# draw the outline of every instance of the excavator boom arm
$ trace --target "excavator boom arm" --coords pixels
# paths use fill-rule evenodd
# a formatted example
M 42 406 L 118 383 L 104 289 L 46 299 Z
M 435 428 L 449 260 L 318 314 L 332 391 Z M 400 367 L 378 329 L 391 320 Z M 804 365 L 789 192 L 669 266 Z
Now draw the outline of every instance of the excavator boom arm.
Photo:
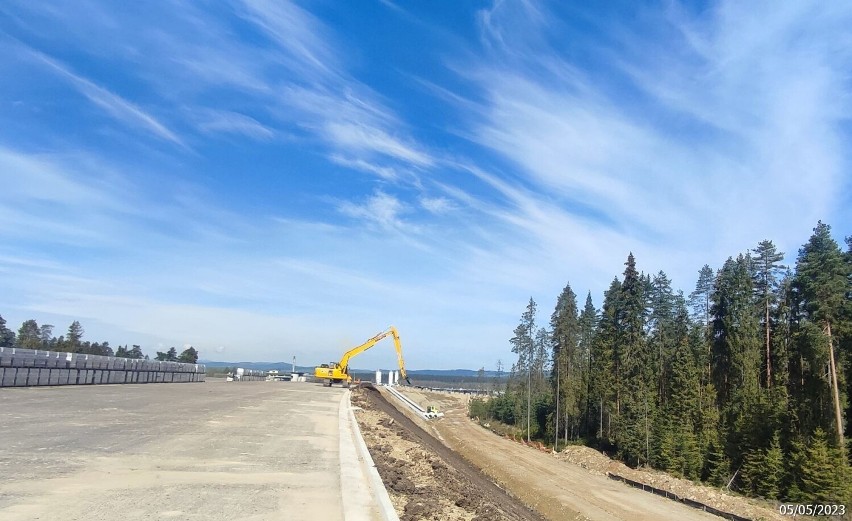
M 388 331 L 392 332 L 395 347 L 398 359 L 398 364 L 400 369 L 400 373 L 403 379 L 405 379 L 409 384 L 411 383 L 407 376 L 402 352 L 402 348 L 401 343 L 398 332 L 394 326 L 391 326 Z
M 348 365 L 351 358 L 369 349 L 385 337 L 393 333 L 395 339 L 399 339 L 395 329 L 392 325 L 389 329 L 382 332 L 371 338 L 362 344 L 344 353 L 338 365 L 342 371 L 348 373 Z

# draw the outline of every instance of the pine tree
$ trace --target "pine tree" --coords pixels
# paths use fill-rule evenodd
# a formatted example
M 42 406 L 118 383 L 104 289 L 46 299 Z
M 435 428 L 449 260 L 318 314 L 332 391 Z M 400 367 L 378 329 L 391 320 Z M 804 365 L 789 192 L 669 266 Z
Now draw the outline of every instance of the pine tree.
M 80 352 L 83 346 L 81 341 L 84 331 L 79 321 L 74 320 L 69 327 L 66 335 L 64 348 L 69 352 L 75 353 L 76 352 Z
M 765 382 L 766 388 L 771 387 L 772 381 L 771 333 L 772 325 L 770 319 L 770 314 L 777 300 L 778 273 L 784 268 L 780 264 L 784 257 L 783 253 L 777 251 L 775 246 L 769 239 L 760 242 L 757 248 L 753 250 L 756 256 L 754 260 L 755 271 L 754 284 L 755 292 L 763 311 L 763 321 L 765 344 L 765 365 L 766 371 Z
M 53 330 L 54 326 L 49 324 L 44 324 L 40 326 L 40 334 L 41 348 L 46 350 L 50 349 L 50 346 L 53 339 Z
M 526 395 L 524 400 L 518 401 L 522 409 L 515 417 L 526 418 L 526 429 L 528 442 L 531 438 L 532 400 L 532 373 L 534 369 L 535 347 L 535 335 L 537 330 L 535 322 L 536 304 L 532 296 L 525 311 L 522 315 L 519 325 L 514 330 L 514 336 L 510 341 L 512 345 L 512 352 L 518 355 L 518 360 L 515 365 L 517 374 L 526 373 L 524 378 L 516 379 L 521 385 L 522 394 Z
M 198 357 L 198 352 L 191 345 L 190 347 L 181 352 L 176 361 L 193 364 L 197 363 Z
M 28 349 L 38 349 L 41 345 L 40 329 L 36 321 L 32 319 L 30 319 L 23 322 L 17 334 L 17 347 Z
M 6 326 L 6 320 L 0 314 L 0 347 L 14 347 L 16 340 L 15 333 Z

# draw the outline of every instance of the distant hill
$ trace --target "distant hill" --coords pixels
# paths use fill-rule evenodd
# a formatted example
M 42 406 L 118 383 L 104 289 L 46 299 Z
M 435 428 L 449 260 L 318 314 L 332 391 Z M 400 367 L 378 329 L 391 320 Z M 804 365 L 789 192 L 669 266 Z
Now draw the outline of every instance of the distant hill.
M 424 370 L 410 370 L 407 372 L 411 375 L 426 376 L 442 376 L 465 377 L 479 377 L 479 371 L 477 370 L 462 369 L 442 370 L 422 369 Z M 484 376 L 490 378 L 495 377 L 499 374 L 495 371 L 489 371 L 484 371 Z M 506 376 L 505 371 L 502 376 Z
M 281 372 L 290 372 L 292 365 L 286 362 L 221 362 L 215 361 L 199 360 L 198 364 L 203 364 L 209 367 L 241 367 L 247 369 L 266 371 L 273 370 L 277 370 Z M 479 376 L 478 370 L 462 369 L 441 370 L 429 369 L 420 369 L 418 370 L 409 370 L 408 374 L 412 376 L 462 377 L 475 378 Z M 296 372 L 304 372 L 313 373 L 315 366 L 302 366 L 296 365 Z M 350 372 L 359 374 L 374 373 L 374 370 L 364 369 L 351 369 Z M 490 378 L 497 377 L 497 371 L 485 371 L 484 376 Z M 507 376 L 504 371 L 503 376 Z
M 204 360 L 199 360 L 198 364 L 205 364 L 208 368 L 223 367 L 237 367 L 254 370 L 264 371 L 277 370 L 280 372 L 290 373 L 292 367 L 292 363 L 282 362 L 224 362 Z M 296 365 L 296 372 L 308 372 L 312 374 L 314 370 L 314 366 L 304 366 Z

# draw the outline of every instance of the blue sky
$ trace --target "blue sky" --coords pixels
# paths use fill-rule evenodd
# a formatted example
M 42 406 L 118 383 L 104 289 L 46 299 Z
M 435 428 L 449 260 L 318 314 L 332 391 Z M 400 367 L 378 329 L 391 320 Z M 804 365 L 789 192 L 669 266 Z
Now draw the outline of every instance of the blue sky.
M 852 7 L 842 2 L 605 3 L 530 2 L 274 1 L 41 2 L 6 0 L 0 7 L 0 310 L 14 330 L 28 317 L 64 330 L 72 320 L 81 320 L 89 339 L 142 345 L 147 352 L 192 343 L 207 359 L 327 361 L 393 323 L 400 329 L 408 362 L 412 368 L 494 367 L 497 359 L 511 363 L 508 340 L 530 295 L 539 302 L 541 324 L 547 321 L 560 291 L 568 280 L 582 300 L 590 289 L 596 304 L 631 250 L 643 272 L 663 270 L 688 294 L 703 263 L 718 268 L 725 259 L 771 238 L 792 261 L 819 218 L 833 225 L 838 240 L 850 232 L 850 74 L 852 62 Z M 391 346 L 378 346 L 357 360 L 357 367 L 393 366 Z

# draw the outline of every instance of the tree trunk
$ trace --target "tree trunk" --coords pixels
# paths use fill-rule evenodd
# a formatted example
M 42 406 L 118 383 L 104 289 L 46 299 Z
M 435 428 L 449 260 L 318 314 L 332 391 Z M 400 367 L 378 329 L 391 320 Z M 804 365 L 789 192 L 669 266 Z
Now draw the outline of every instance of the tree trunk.
M 557 383 L 556 396 L 555 419 L 554 449 L 555 452 L 558 446 L 559 416 L 560 385 L 559 365 L 559 356 L 557 356 L 556 363 L 556 377 Z
M 527 392 L 528 396 L 527 411 L 527 442 L 530 442 L 530 437 L 531 421 L 530 423 L 531 415 L 531 378 L 532 366 L 530 365 L 528 372 L 528 387 Z
M 767 378 L 766 376 L 767 389 L 771 388 L 771 370 L 770 347 L 770 333 L 769 310 L 769 304 L 767 299 L 765 313 L 765 341 L 766 343 L 765 347 L 766 351 L 766 364 Z
M 845 448 L 843 432 L 842 416 L 839 396 L 839 392 L 833 346 L 831 327 L 830 323 L 826 323 L 826 328 L 829 345 L 829 357 L 831 378 L 834 404 L 838 443 L 839 448 L 845 453 Z

